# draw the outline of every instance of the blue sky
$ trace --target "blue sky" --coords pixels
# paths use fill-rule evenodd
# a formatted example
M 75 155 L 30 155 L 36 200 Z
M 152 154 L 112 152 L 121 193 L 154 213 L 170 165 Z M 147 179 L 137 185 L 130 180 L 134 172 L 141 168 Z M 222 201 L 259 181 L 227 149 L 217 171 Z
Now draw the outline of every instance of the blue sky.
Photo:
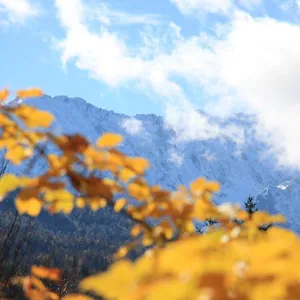
M 206 139 L 225 134 L 241 142 L 244 135 L 236 128 L 223 129 L 210 126 L 209 122 L 197 113 L 198 108 L 224 117 L 238 111 L 256 113 L 258 138 L 266 139 L 283 164 L 300 164 L 299 152 L 300 138 L 293 133 L 293 128 L 300 126 L 299 116 L 300 72 L 300 0 L 105 0 L 0 0 L 0 31 L 1 49 L 0 62 L 1 68 L 0 87 L 7 87 L 12 90 L 35 86 L 41 87 L 46 94 L 80 97 L 99 107 L 131 115 L 139 113 L 153 113 L 165 116 L 170 126 L 177 130 L 182 139 Z
M 61 25 L 55 0 L 42 1 L 10 0 L 6 1 L 0 0 L 0 7 L 2 8 L 0 34 L 1 42 L 2 40 L 0 63 L 2 67 L 2 73 L 6 76 L 0 80 L 1 86 L 7 86 L 13 89 L 31 86 L 40 86 L 48 94 L 52 96 L 59 95 L 78 96 L 97 106 L 108 109 L 129 114 L 142 113 L 150 113 L 163 114 L 163 108 L 158 95 L 153 95 L 151 90 L 146 91 L 122 85 L 113 87 L 100 80 L 90 79 L 89 70 L 77 68 L 71 59 L 64 70 L 61 61 L 61 52 L 55 47 L 58 41 L 65 38 L 66 32 L 65 28 Z M 120 0 L 94 1 L 82 0 L 82 4 L 91 5 L 100 8 L 105 5 L 110 12 L 111 24 L 107 27 L 109 31 L 120 36 L 120 39 L 125 39 L 128 46 L 133 49 L 143 47 L 140 36 L 147 31 L 158 37 L 165 32 L 171 22 L 180 27 L 182 36 L 188 38 L 210 31 L 211 27 L 226 20 L 228 16 L 220 14 L 210 14 L 206 11 L 201 11 L 201 5 L 198 13 L 185 15 L 174 2 L 167 0 L 153 0 L 149 1 L 133 0 L 118 1 Z M 187 85 L 183 78 L 178 78 L 180 85 L 184 87 L 185 91 L 196 104 L 201 108 L 201 88 Z M 5 5 L 6 2 L 16 2 L 15 6 L 28 3 L 28 12 L 11 8 Z M 89 28 L 95 31 L 100 30 L 101 23 L 94 21 Z M 278 14 L 276 5 L 269 5 L 268 10 L 270 14 Z M 262 15 L 265 9 L 254 7 L 253 14 Z M 140 24 L 130 23 L 130 17 L 140 17 Z M 120 16 L 112 17 L 113 13 L 123 14 L 123 23 L 119 22 Z M 166 45 L 164 50 L 168 53 L 173 50 L 171 46 Z M 37 12 L 31 15 L 29 10 Z
M 13 90 L 19 88 L 31 86 L 39 86 L 48 94 L 52 96 L 59 95 L 78 96 L 99 107 L 129 114 L 142 113 L 150 113 L 163 114 L 162 109 L 157 101 L 148 97 L 144 92 L 124 87 L 113 88 L 102 82 L 90 78 L 88 72 L 75 67 L 73 62 L 68 63 L 67 67 L 63 69 L 61 61 L 61 54 L 56 48 L 56 42 L 65 37 L 65 31 L 60 25 L 57 9 L 54 1 L 19 1 L 27 3 L 37 10 L 37 15 L 24 15 L 24 21 L 16 12 L 15 21 L 10 21 L 5 12 L 6 6 L 2 4 L 3 12 L 0 16 L 3 22 L 0 28 L 0 39 L 6 43 L 2 45 L 0 61 L 5 78 L 0 81 L 1 86 L 7 86 Z M 168 1 L 155 0 L 151 1 L 129 0 L 127 1 L 97 1 L 104 4 L 112 10 L 121 13 L 128 14 L 138 16 L 145 18 L 149 15 L 149 24 L 126 24 L 124 19 L 124 24 L 111 24 L 112 31 L 119 33 L 129 42 L 132 48 L 139 43 L 139 33 L 149 27 L 158 27 L 157 31 L 163 31 L 165 25 L 174 20 L 184 26 L 185 35 L 197 34 L 199 25 L 196 19 L 186 20 L 175 7 Z

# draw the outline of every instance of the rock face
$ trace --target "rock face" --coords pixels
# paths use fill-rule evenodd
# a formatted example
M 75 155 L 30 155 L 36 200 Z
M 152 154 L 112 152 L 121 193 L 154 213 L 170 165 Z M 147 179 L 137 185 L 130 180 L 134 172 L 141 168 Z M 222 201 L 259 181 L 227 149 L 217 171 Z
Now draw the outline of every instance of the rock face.
M 256 196 L 260 207 L 271 212 L 282 212 L 289 221 L 289 225 L 296 231 L 300 231 L 300 187 L 298 179 L 291 181 L 297 174 L 287 169 L 277 169 L 274 159 L 264 157 L 265 145 L 253 138 L 254 123 L 253 116 L 242 114 L 237 114 L 225 122 L 213 117 L 209 120 L 221 126 L 235 125 L 244 130 L 245 136 L 245 143 L 241 146 L 228 138 L 204 140 L 197 140 L 174 143 L 175 132 L 166 126 L 163 118 L 152 114 L 146 115 L 137 115 L 133 118 L 128 116 L 97 108 L 80 98 L 69 98 L 65 96 L 54 97 L 44 96 L 40 98 L 27 100 L 29 104 L 52 113 L 56 118 L 53 128 L 56 132 L 72 134 L 78 133 L 88 137 L 93 143 L 103 132 L 113 132 L 122 134 L 126 139 L 119 149 L 129 155 L 142 156 L 148 159 L 153 166 L 146 175 L 150 183 L 159 183 L 165 188 L 173 189 L 180 184 L 188 185 L 191 181 L 200 176 L 204 176 L 209 179 L 219 181 L 222 186 L 221 192 L 217 194 L 215 200 L 219 202 L 229 201 L 243 203 L 249 195 Z M 42 161 L 38 161 L 31 172 L 36 175 L 45 167 Z M 7 172 L 13 172 L 20 173 L 24 172 L 26 166 L 16 167 L 9 165 Z
M 283 227 L 288 227 L 295 231 L 295 232 L 300 233 L 300 222 L 299 218 L 300 214 L 300 205 L 299 201 L 300 197 L 300 181 L 295 178 L 289 181 L 286 181 L 278 185 L 271 185 L 265 188 L 265 190 L 257 196 L 258 205 L 259 209 L 267 211 L 274 214 L 279 213 L 283 214 L 287 220 L 287 224 Z

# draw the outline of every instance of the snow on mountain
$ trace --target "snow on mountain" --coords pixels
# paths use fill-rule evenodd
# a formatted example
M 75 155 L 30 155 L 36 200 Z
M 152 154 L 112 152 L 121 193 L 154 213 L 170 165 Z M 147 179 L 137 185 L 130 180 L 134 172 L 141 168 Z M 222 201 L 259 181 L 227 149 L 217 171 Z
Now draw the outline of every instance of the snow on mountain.
M 299 200 L 300 198 L 300 180 L 295 177 L 292 180 L 286 181 L 278 185 L 271 185 L 265 188 L 263 192 L 257 195 L 256 200 L 258 201 L 258 205 L 259 209 L 268 211 L 273 214 L 280 213 L 286 217 L 287 221 L 287 227 L 289 227 L 296 232 L 300 233 L 300 220 L 299 222 L 300 210 Z
M 103 132 L 113 132 L 121 134 L 126 138 L 119 149 L 129 155 L 142 156 L 148 159 L 153 166 L 146 175 L 151 184 L 159 183 L 166 188 L 174 189 L 179 184 L 187 185 L 201 175 L 211 180 L 216 180 L 221 183 L 222 189 L 216 196 L 215 201 L 220 202 L 229 201 L 243 203 L 249 195 L 257 196 L 260 207 L 271 212 L 281 212 L 288 218 L 291 227 L 300 232 L 300 182 L 296 179 L 291 183 L 292 179 L 296 174 L 287 169 L 277 167 L 273 158 L 264 156 L 266 146 L 253 138 L 254 126 L 253 116 L 238 113 L 226 122 L 211 116 L 211 120 L 221 126 L 233 125 L 243 129 L 245 134 L 245 143 L 241 146 L 229 138 L 217 138 L 206 140 L 196 140 L 174 143 L 175 132 L 166 126 L 163 118 L 152 114 L 144 115 L 138 115 L 132 117 L 97 108 L 80 98 L 69 98 L 65 96 L 54 97 L 44 96 L 40 98 L 26 100 L 29 104 L 50 112 L 55 116 L 56 120 L 52 127 L 55 132 L 72 134 L 78 133 L 88 137 L 93 143 Z M 31 172 L 38 173 L 45 167 L 40 160 Z M 7 171 L 23 173 L 26 167 L 17 168 L 11 165 Z

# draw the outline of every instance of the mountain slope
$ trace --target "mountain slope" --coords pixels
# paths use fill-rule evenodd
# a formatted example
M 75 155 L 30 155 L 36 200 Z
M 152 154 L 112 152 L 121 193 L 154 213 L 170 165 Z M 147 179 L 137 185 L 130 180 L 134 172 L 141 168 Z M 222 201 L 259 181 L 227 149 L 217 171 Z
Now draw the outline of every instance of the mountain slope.
M 158 183 L 167 188 L 173 189 L 180 184 L 186 185 L 199 176 L 204 176 L 209 179 L 219 181 L 222 186 L 221 192 L 217 194 L 215 200 L 219 202 L 229 201 L 243 203 L 250 194 L 254 196 L 258 195 L 258 199 L 262 208 L 275 212 L 281 212 L 285 214 L 294 229 L 300 229 L 300 221 L 298 217 L 300 213 L 300 193 L 298 181 L 294 181 L 287 189 L 278 188 L 280 184 L 290 180 L 296 175 L 289 170 L 276 168 L 275 159 L 263 157 L 266 146 L 253 138 L 254 125 L 252 115 L 238 114 L 225 122 L 216 118 L 211 117 L 211 121 L 221 126 L 235 125 L 244 130 L 245 136 L 245 145 L 239 145 L 227 138 L 206 140 L 197 140 L 174 143 L 175 132 L 165 126 L 164 119 L 153 114 L 145 115 L 136 115 L 134 121 L 128 116 L 97 108 L 80 98 L 69 98 L 65 96 L 54 97 L 44 96 L 40 98 L 27 100 L 29 104 L 52 113 L 57 118 L 52 128 L 58 133 L 79 133 L 87 137 L 93 142 L 104 132 L 114 132 L 122 134 L 126 139 L 119 149 L 129 155 L 142 156 L 148 159 L 153 167 L 146 175 L 151 184 Z M 43 168 L 43 162 L 39 161 L 31 172 L 38 174 Z M 25 166 L 18 168 L 10 165 L 8 171 L 19 173 L 24 172 Z M 140 131 L 136 134 L 132 134 L 138 131 L 132 128 L 138 124 Z M 127 127 L 123 124 L 129 120 Z

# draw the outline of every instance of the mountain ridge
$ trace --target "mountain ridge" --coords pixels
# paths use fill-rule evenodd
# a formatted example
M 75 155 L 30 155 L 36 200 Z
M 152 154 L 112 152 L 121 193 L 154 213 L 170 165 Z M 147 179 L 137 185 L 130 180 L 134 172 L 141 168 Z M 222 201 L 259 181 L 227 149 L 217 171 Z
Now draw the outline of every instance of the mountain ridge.
M 299 205 L 300 197 L 300 190 L 297 185 L 298 179 L 284 190 L 280 189 L 280 184 L 291 180 L 297 173 L 289 169 L 277 166 L 274 158 L 265 156 L 267 146 L 254 138 L 255 125 L 253 115 L 248 115 L 244 113 L 236 114 L 227 120 L 222 120 L 214 117 L 210 118 L 220 126 L 237 125 L 243 130 L 245 142 L 243 146 L 227 137 L 216 138 L 204 140 L 193 140 L 174 143 L 176 132 L 167 126 L 163 117 L 152 114 L 139 114 L 131 116 L 98 108 L 78 97 L 72 98 L 65 96 L 59 96 L 51 97 L 47 95 L 40 98 L 25 100 L 28 104 L 52 113 L 56 119 L 51 129 L 57 133 L 74 134 L 82 134 L 92 142 L 105 132 L 115 132 L 123 135 L 125 139 L 119 149 L 128 155 L 142 156 L 148 159 L 152 166 L 146 176 L 150 184 L 160 183 L 164 188 L 173 190 L 180 184 L 187 185 L 199 176 L 203 176 L 211 180 L 216 180 L 221 183 L 222 188 L 215 198 L 216 202 L 236 202 L 242 204 L 250 194 L 256 198 L 260 207 L 284 214 L 288 220 L 292 220 L 290 227 L 300 232 L 300 222 L 297 217 L 300 213 Z M 21 173 L 25 166 L 15 167 L 10 165 L 7 172 Z M 32 174 L 38 174 L 43 168 L 41 161 L 32 170 Z M 267 187 L 271 187 L 267 194 L 265 193 Z M 288 201 L 283 198 L 287 196 L 291 197 Z M 132 129 L 136 126 L 136 132 Z

